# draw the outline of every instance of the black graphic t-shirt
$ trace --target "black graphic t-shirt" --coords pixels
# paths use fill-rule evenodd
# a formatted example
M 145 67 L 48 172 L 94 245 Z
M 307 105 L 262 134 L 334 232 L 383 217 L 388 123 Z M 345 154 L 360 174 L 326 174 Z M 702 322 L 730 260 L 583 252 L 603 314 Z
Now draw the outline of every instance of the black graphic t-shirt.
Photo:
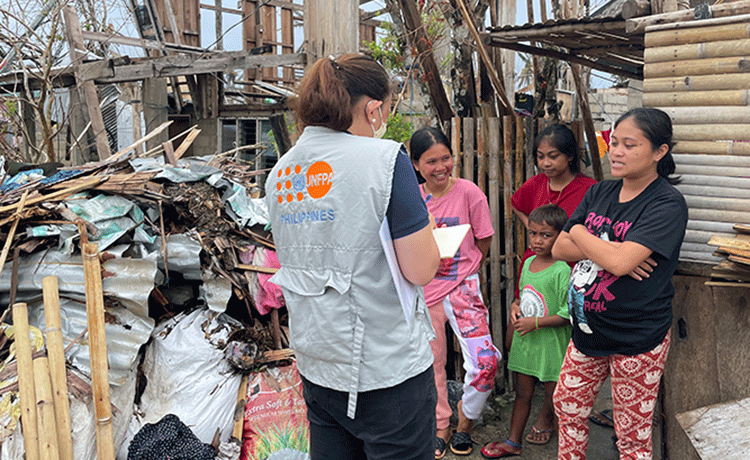
M 680 192 L 660 176 L 635 198 L 625 203 L 619 203 L 619 195 L 622 185 L 622 180 L 601 182 L 592 186 L 566 225 L 565 232 L 577 224 L 583 224 L 590 233 L 608 241 L 619 242 L 630 241 L 638 243 L 652 250 L 651 258 L 658 263 L 649 277 L 639 282 L 628 275 L 617 277 L 587 259 L 578 262 L 572 272 L 568 296 L 571 319 L 574 323 L 573 342 L 580 351 L 590 356 L 605 356 L 614 354 L 635 355 L 650 351 L 663 340 L 672 323 L 671 300 L 675 292 L 671 280 L 675 270 L 686 227 L 688 214 L 686 202 Z

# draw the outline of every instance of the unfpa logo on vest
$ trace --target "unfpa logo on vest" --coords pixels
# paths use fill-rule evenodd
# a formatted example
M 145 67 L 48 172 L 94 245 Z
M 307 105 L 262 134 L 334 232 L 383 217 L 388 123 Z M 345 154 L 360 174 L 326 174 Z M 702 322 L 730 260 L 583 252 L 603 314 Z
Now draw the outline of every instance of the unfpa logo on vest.
M 323 161 L 319 161 L 311 165 L 303 175 L 300 164 L 293 167 L 287 167 L 278 171 L 278 180 L 276 186 L 278 196 L 277 198 L 279 203 L 296 201 L 303 201 L 305 197 L 304 191 L 307 190 L 307 194 L 314 199 L 319 199 L 326 195 L 330 190 L 334 176 L 333 171 L 329 164 Z

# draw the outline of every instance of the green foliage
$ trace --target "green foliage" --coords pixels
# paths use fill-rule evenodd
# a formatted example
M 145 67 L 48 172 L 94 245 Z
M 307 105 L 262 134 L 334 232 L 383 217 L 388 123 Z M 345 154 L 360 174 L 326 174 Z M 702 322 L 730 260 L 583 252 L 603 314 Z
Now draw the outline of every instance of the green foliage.
M 407 144 L 413 133 L 413 124 L 405 117 L 401 113 L 395 112 L 390 115 L 387 120 L 387 129 L 384 138 Z
M 279 427 L 275 425 L 272 429 L 267 432 L 263 433 L 256 447 L 255 453 L 252 460 L 264 460 L 273 453 L 281 449 L 292 449 L 304 452 L 309 452 L 309 437 L 307 428 L 303 426 L 292 426 L 290 421 L 285 427 Z
M 393 25 L 387 22 L 382 24 L 385 31 L 385 35 L 380 41 L 368 42 L 364 43 L 372 53 L 372 57 L 378 61 L 389 70 L 394 71 L 401 71 L 404 66 L 404 40 L 396 36 L 393 30 Z

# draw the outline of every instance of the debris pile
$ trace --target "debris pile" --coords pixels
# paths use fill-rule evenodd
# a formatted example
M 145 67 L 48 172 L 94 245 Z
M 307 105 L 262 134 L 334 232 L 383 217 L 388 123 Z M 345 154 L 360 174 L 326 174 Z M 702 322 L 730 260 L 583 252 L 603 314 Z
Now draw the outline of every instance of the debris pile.
M 267 279 L 278 269 L 265 206 L 255 182 L 260 172 L 226 157 L 180 158 L 179 154 L 162 157 L 157 152 L 136 153 L 145 139 L 101 161 L 74 167 L 29 167 L 15 174 L 7 174 L 0 188 L 0 234 L 4 243 L 0 257 L 0 305 L 27 304 L 30 332 L 41 336 L 45 326 L 45 306 L 41 296 L 43 279 L 55 276 L 59 281 L 59 304 L 71 409 L 75 459 L 96 459 L 91 388 L 94 346 L 88 339 L 86 276 L 80 247 L 92 242 L 98 246 L 105 314 L 106 355 L 113 410 L 114 442 L 118 458 L 127 458 L 127 447 L 141 426 L 156 423 L 169 412 L 177 415 L 203 442 L 217 446 L 239 432 L 234 415 L 244 374 L 267 364 L 292 362 L 293 356 L 288 347 L 285 310 L 280 290 Z M 4 452 L 24 453 L 19 434 L 16 394 L 18 387 L 15 351 L 11 351 L 13 326 L 2 322 L 0 342 L 0 396 L 7 403 L 0 427 Z M 41 345 L 35 353 L 45 354 Z

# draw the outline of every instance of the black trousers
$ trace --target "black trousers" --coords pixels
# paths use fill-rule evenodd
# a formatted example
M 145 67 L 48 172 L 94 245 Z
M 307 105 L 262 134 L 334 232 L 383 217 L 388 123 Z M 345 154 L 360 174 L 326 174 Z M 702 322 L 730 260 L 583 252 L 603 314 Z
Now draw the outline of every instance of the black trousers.
M 302 377 L 305 401 L 308 409 L 307 416 L 310 423 L 310 455 L 313 460 L 434 460 L 434 442 L 436 434 L 436 423 L 435 410 L 437 399 L 432 366 L 424 372 L 394 387 L 358 393 L 355 419 L 347 418 L 348 393 L 332 390 L 312 383 Z

